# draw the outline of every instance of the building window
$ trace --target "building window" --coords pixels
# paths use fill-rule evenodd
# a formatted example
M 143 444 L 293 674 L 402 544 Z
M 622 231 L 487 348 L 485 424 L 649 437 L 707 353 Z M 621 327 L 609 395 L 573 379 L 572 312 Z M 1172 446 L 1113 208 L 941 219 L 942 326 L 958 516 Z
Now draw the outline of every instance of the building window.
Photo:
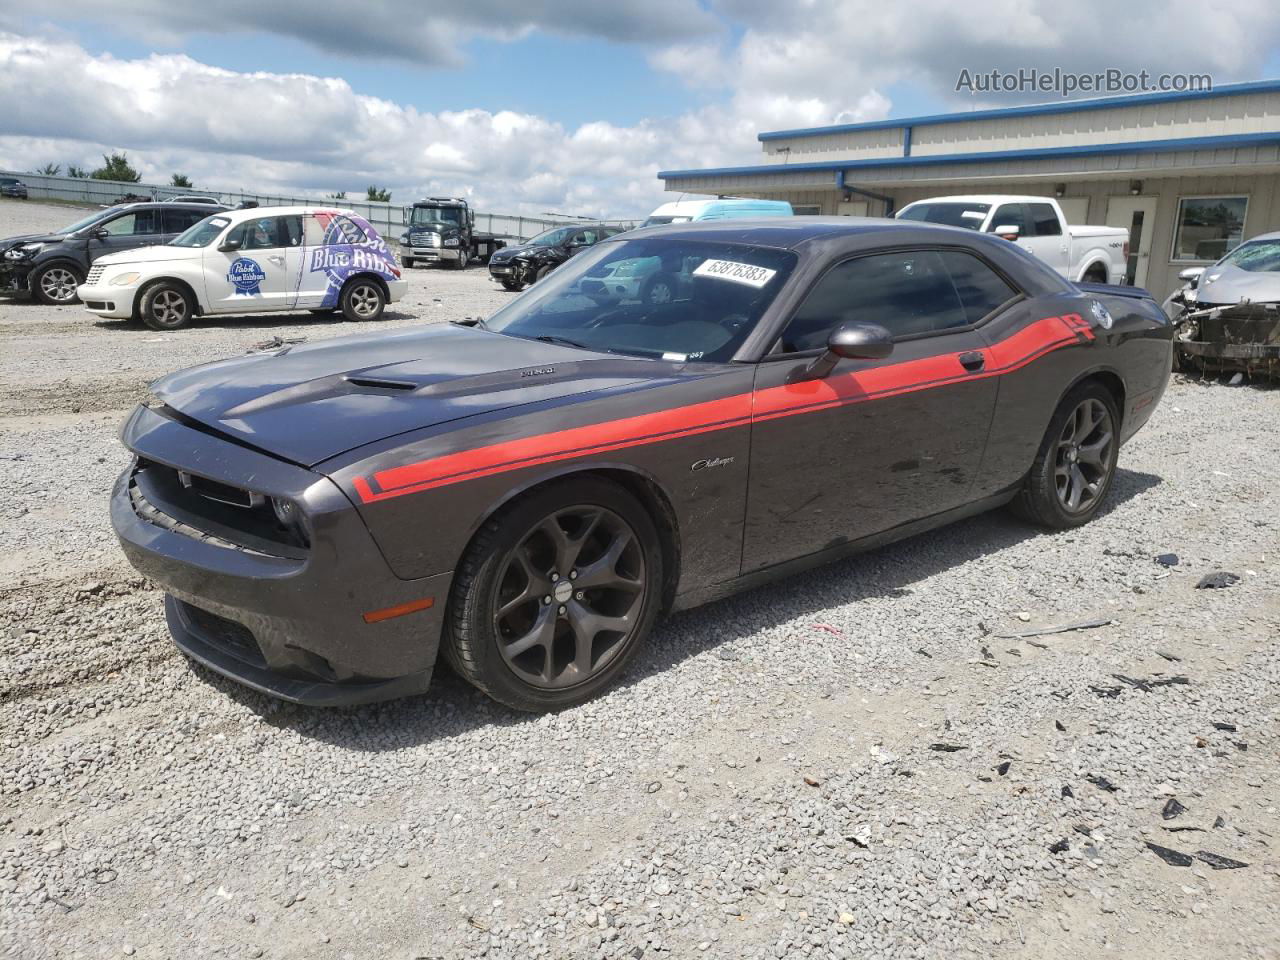
M 1224 256 L 1242 242 L 1248 197 L 1180 197 L 1171 260 L 1176 261 L 1215 261 Z
M 821 206 L 817 204 L 792 204 L 793 213 L 797 216 L 821 215 Z

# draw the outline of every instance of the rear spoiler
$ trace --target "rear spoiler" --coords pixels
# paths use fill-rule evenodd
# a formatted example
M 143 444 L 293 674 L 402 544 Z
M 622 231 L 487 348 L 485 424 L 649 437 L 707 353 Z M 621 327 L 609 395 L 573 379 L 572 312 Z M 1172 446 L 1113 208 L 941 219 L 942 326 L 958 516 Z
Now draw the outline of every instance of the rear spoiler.
M 1084 293 L 1091 293 L 1103 295 L 1126 297 L 1137 299 L 1149 299 L 1154 301 L 1154 296 L 1146 289 L 1133 286 L 1085 282 L 1078 282 L 1074 285 Z

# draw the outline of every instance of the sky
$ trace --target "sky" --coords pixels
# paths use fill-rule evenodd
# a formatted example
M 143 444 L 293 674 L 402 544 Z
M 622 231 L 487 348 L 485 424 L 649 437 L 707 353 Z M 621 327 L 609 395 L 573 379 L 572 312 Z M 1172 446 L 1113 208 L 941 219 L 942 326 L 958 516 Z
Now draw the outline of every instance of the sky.
M 896 2 L 877 0 L 470 0 L 450 5 L 412 0 L 223 0 L 199 5 L 161 0 L 62 0 L 51 6 L 0 1 L 0 169 L 33 170 L 48 163 L 94 167 L 108 151 L 125 151 L 147 181 L 166 183 L 173 172 L 187 173 L 197 188 L 321 196 L 341 189 L 356 197 L 372 184 L 391 191 L 396 202 L 426 195 L 466 195 L 480 211 L 626 218 L 643 216 L 664 199 L 658 170 L 762 163 L 757 132 L 1043 101 L 1042 94 L 976 95 L 955 90 L 959 73 L 1024 68 L 1209 73 L 1215 84 L 1280 77 L 1280 3 L 1244 0 L 1215 11 L 1201 1 L 997 0 Z

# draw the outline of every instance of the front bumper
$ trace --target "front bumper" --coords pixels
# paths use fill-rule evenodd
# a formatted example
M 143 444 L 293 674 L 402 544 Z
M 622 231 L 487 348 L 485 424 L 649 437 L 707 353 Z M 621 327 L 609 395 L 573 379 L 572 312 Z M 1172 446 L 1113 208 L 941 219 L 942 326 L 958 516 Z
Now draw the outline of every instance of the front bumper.
M 117 319 L 128 319 L 132 317 L 134 300 L 138 289 L 137 284 L 129 286 L 114 286 L 102 284 L 95 285 L 83 284 L 77 288 L 77 295 L 87 311 L 103 317 Z
M 195 429 L 142 406 L 129 419 L 122 432 L 122 440 L 141 459 L 118 479 L 111 498 L 111 520 L 128 560 L 166 592 L 166 615 L 174 642 L 191 658 L 252 689 L 296 703 L 321 706 L 352 705 L 424 692 L 429 684 L 438 648 L 451 573 L 409 581 L 395 577 L 350 501 L 330 479 Z M 312 522 L 310 547 L 274 551 L 256 542 L 231 542 L 225 529 L 192 515 L 148 486 L 147 470 L 187 469 L 232 487 L 295 500 Z M 411 613 L 368 621 L 368 615 L 407 605 L 420 607 Z
M 8 261 L 0 257 L 0 293 L 15 294 L 30 293 L 29 278 L 31 271 L 31 263 L 24 261 Z
M 402 244 L 400 249 L 401 263 L 407 258 L 417 261 L 432 262 L 457 262 L 462 256 L 462 248 L 430 247 L 415 247 Z

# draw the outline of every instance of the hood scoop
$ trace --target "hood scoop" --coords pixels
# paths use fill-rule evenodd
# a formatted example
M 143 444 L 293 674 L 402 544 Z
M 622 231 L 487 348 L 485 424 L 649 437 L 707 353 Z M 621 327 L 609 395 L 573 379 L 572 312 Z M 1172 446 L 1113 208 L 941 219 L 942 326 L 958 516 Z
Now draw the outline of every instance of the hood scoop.
M 379 389 L 409 391 L 417 388 L 419 384 L 413 381 L 398 380 L 373 376 L 349 376 L 343 378 L 349 383 L 357 387 L 369 389 Z

